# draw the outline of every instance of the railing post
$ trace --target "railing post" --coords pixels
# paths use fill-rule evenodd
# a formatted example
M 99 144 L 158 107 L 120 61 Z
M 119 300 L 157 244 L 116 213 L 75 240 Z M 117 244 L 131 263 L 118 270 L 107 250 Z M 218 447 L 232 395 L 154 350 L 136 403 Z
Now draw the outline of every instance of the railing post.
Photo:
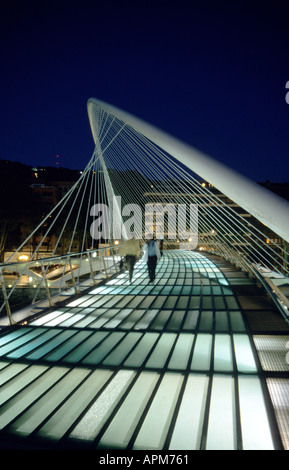
M 75 294 L 78 294 L 79 292 L 77 288 L 75 279 L 73 270 L 70 256 L 67 258 L 69 259 L 69 263 L 71 274 L 72 281 L 75 292 Z
M 41 267 L 43 278 L 45 285 L 46 292 L 50 307 L 54 306 L 53 305 L 53 303 L 51 299 L 51 295 L 49 289 L 48 282 L 46 277 L 46 273 L 45 269 L 43 265 L 43 263 L 41 260 Z
M 111 250 L 112 252 L 113 262 L 116 274 L 118 272 L 117 269 L 116 262 L 115 264 L 114 249 L 115 249 L 113 245 Z
M 10 325 L 12 325 L 16 323 L 13 318 L 12 315 L 9 302 L 9 298 L 8 297 L 3 274 L 2 267 L 1 269 L 1 283 L 3 295 L 4 300 L 7 314 L 9 321 Z
M 108 276 L 106 264 L 104 258 L 104 256 L 101 256 L 103 262 L 105 273 L 107 279 L 108 277 Z
M 94 285 L 96 284 L 93 270 L 92 262 L 91 257 L 89 251 L 87 254 L 89 262 L 91 274 L 91 276 L 93 284 Z

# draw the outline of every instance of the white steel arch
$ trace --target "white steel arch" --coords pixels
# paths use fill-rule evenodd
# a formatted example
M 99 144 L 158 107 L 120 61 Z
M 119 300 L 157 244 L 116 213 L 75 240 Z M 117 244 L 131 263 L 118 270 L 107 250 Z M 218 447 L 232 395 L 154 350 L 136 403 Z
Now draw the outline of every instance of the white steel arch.
M 88 113 L 92 132 L 95 143 L 99 141 L 98 130 L 98 124 L 95 118 L 94 110 L 98 107 L 111 115 L 116 117 L 142 134 L 202 178 L 213 185 L 224 194 L 286 241 L 289 242 L 289 203 L 282 198 L 259 185 L 243 175 L 211 157 L 201 152 L 159 129 L 132 115 L 100 100 L 93 98 L 89 98 L 87 105 Z

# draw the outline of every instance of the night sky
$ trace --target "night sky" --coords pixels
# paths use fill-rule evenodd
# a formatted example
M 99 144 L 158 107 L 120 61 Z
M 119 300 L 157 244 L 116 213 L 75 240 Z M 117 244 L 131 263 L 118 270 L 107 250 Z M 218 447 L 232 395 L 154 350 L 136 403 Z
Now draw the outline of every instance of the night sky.
M 21 162 L 34 166 L 56 166 L 56 155 L 60 156 L 60 166 L 76 169 L 84 168 L 92 154 L 94 145 L 87 115 L 87 101 L 91 96 L 108 102 L 153 124 L 257 181 L 289 181 L 289 104 L 285 102 L 286 91 L 285 86 L 289 78 L 289 4 L 287 0 L 263 1 L 210 1 L 130 0 L 75 1 L 65 2 L 0 0 L 1 71 L 0 158 Z

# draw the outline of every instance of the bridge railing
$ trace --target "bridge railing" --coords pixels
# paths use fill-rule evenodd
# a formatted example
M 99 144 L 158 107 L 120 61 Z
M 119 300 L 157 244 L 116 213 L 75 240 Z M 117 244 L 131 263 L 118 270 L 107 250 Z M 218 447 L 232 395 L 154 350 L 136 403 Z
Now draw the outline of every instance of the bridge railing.
M 108 246 L 100 248 L 77 253 L 70 253 L 63 255 L 49 257 L 45 257 L 30 261 L 21 261 L 5 263 L 0 264 L 0 283 L 1 287 L 0 316 L 5 316 L 5 309 L 9 320 L 10 325 L 14 324 L 13 313 L 25 307 L 32 306 L 45 301 L 48 306 L 52 307 L 60 294 L 73 295 L 77 294 L 86 288 L 112 276 L 120 271 L 119 266 L 120 257 L 119 254 L 119 246 Z

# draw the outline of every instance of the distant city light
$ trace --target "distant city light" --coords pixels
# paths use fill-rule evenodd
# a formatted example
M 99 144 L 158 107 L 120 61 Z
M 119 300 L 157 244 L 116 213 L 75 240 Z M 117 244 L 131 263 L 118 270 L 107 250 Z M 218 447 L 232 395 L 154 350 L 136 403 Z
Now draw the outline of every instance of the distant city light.
M 29 256 L 27 255 L 22 255 L 18 257 L 18 260 L 23 261 L 27 261 L 29 258 Z

